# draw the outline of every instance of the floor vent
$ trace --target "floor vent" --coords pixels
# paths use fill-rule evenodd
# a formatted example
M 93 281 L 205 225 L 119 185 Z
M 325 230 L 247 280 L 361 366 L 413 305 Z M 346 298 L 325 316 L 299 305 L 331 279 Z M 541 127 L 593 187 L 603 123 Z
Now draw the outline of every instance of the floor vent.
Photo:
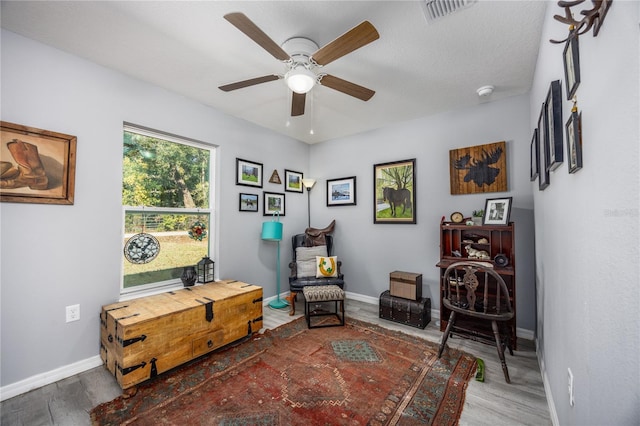
M 477 2 L 477 0 L 422 0 L 423 10 L 428 23 L 434 22 L 450 14 L 466 8 Z

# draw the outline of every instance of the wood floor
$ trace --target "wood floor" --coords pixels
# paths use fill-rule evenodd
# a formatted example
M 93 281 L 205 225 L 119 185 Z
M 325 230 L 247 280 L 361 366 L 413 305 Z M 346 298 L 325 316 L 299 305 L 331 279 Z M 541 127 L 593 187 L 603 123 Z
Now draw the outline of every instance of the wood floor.
M 506 354 L 512 384 L 505 383 L 495 347 L 459 338 L 450 338 L 447 344 L 451 347 L 463 350 L 485 361 L 485 382 L 479 382 L 472 379 L 468 388 L 460 425 L 552 425 L 533 343 L 519 338 L 518 348 L 513 357 Z M 0 403 L 1 421 L 2 426 L 17 425 L 33 426 L 48 425 L 75 426 L 90 425 L 89 412 L 94 406 L 120 396 L 121 391 L 115 380 L 105 368 L 98 367 Z M 423 330 L 379 319 L 378 305 L 351 300 L 346 300 L 347 323 L 350 317 L 422 337 L 428 341 L 439 342 L 441 334 L 434 320 Z M 273 329 L 299 316 L 303 309 L 303 304 L 298 300 L 296 317 L 290 317 L 286 310 L 274 310 L 264 307 L 264 328 Z

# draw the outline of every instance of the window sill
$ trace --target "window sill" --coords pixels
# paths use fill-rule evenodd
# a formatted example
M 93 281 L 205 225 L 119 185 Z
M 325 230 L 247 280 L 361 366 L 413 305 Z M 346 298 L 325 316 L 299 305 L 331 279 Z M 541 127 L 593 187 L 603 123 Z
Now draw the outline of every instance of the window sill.
M 132 290 L 126 293 L 121 293 L 119 300 L 120 302 L 139 298 L 178 290 L 184 288 L 184 285 L 181 283 L 172 283 L 166 285 L 149 289 Z

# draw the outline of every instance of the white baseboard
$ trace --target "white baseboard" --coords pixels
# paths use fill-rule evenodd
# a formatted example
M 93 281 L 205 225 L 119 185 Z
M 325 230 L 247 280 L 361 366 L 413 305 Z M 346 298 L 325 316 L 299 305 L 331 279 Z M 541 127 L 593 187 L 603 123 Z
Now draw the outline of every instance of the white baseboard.
M 44 386 L 72 376 L 102 365 L 103 363 L 99 355 L 91 357 L 44 373 L 35 375 L 21 381 L 4 386 L 0 388 L 0 401 L 2 401 Z
M 44 373 L 38 374 L 15 383 L 0 387 L 0 401 L 2 401 L 69 377 L 99 366 L 103 364 L 99 355 L 97 355 Z M 371 304 L 377 305 L 379 302 L 379 298 L 345 291 L 346 298 Z M 534 331 L 517 328 L 517 337 L 533 340 L 534 336 Z M 440 312 L 432 307 L 431 314 L 431 318 L 438 324 Z M 262 301 L 266 305 L 272 300 L 276 299 L 275 295 Z M 280 297 L 281 299 L 289 295 L 289 292 L 283 292 Z M 549 392 L 547 388 L 548 384 L 545 380 L 545 389 Z
M 545 365 L 543 356 L 540 350 L 538 341 L 536 338 L 536 352 L 538 360 L 539 367 L 541 372 L 545 393 L 550 413 L 550 417 L 553 425 L 555 426 L 559 426 L 560 424 L 552 395 L 552 393 Z
M 360 301 L 364 303 L 375 304 L 377 305 L 379 302 L 379 298 L 363 295 L 355 293 L 345 292 L 347 298 L 350 299 Z M 521 328 L 516 328 L 516 337 L 534 341 L 534 334 L 533 330 L 529 330 Z M 439 324 L 440 317 L 440 313 L 439 309 L 434 309 L 432 305 L 431 312 L 431 319 L 435 321 Z

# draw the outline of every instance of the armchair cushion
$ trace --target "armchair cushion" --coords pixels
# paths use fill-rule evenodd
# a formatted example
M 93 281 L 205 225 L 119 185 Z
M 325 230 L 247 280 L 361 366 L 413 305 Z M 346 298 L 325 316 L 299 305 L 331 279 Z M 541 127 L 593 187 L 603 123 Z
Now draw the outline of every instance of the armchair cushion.
M 295 247 L 296 255 L 296 265 L 297 277 L 300 278 L 316 277 L 316 256 L 327 256 L 327 246 L 316 246 L 312 247 Z
M 337 256 L 316 256 L 315 264 L 317 265 L 315 277 L 317 278 L 338 277 Z

